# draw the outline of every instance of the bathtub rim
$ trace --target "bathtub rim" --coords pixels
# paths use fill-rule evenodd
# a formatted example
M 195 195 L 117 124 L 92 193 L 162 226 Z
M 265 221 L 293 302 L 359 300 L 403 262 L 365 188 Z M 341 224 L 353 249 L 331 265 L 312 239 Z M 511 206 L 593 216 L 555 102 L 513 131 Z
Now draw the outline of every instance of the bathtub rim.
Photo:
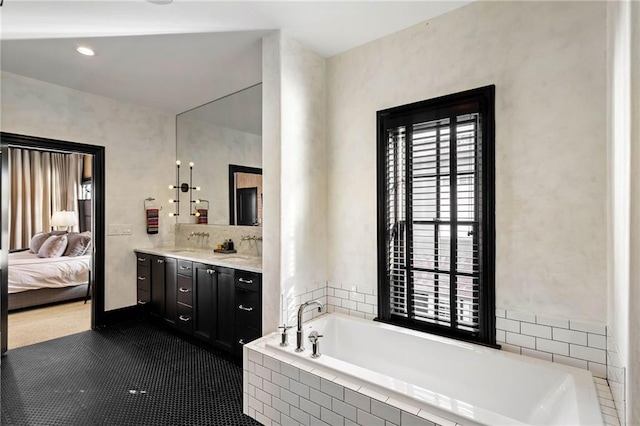
M 325 355 L 316 360 L 309 357 L 311 350 L 307 347 L 303 353 L 295 353 L 292 344 L 285 348 L 279 347 L 280 333 L 274 332 L 245 345 L 249 349 L 255 350 L 298 368 L 339 384 L 347 389 L 349 384 L 365 388 L 387 399 L 371 397 L 405 411 L 403 404 L 417 409 L 416 404 L 426 407 L 424 411 L 451 424 L 478 425 L 528 425 L 523 422 L 466 402 L 444 395 L 449 400 L 472 406 L 475 411 L 474 417 L 470 417 L 458 409 L 447 409 L 388 387 L 379 385 L 367 379 L 363 379 L 346 371 L 334 368 L 325 364 L 327 359 L 338 363 L 356 367 L 380 377 L 388 377 L 392 379 L 426 391 L 431 394 L 441 395 L 438 393 L 360 366 Z M 425 339 L 482 353 L 484 352 L 519 361 L 554 369 L 571 374 L 578 392 L 593 403 L 583 408 L 587 411 L 579 411 L 580 418 L 583 412 L 587 418 L 602 418 L 592 374 L 587 370 L 520 355 L 489 347 L 405 328 L 382 322 L 376 322 L 339 313 L 327 313 L 303 323 L 303 330 L 307 330 L 314 324 L 334 317 L 361 323 L 367 326 L 378 327 L 414 337 Z M 243 363 L 248 361 L 245 353 Z M 401 403 L 395 405 L 387 400 Z

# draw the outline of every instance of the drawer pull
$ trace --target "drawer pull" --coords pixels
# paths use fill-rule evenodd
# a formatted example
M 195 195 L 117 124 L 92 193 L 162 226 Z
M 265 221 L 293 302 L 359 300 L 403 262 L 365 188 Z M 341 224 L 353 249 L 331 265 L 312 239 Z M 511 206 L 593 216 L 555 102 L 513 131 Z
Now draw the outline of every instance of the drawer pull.
M 253 310 L 253 307 L 244 307 L 241 303 L 238 308 L 245 311 L 249 311 L 249 312 Z
M 207 269 L 206 272 L 211 275 L 213 275 L 216 271 L 212 269 Z
M 243 278 L 239 278 L 239 282 L 247 284 L 251 284 L 254 282 L 251 280 L 247 280 Z
M 189 293 L 191 290 L 187 288 L 181 287 L 179 288 L 179 292 L 184 293 Z
M 181 321 L 186 322 L 190 321 L 191 318 L 188 316 L 180 315 L 179 318 Z
M 181 265 L 180 268 L 182 270 L 191 270 L 191 267 Z
M 245 345 L 245 343 L 243 339 L 239 339 L 238 343 L 241 345 Z
M 161 264 L 165 262 L 163 261 L 165 260 L 159 259 L 158 258 L 157 263 Z
M 141 281 L 145 281 L 146 279 L 146 277 L 140 276 L 138 276 L 138 280 Z
M 137 261 L 144 262 L 146 261 L 146 258 L 144 258 L 138 257 L 137 259 L 139 260 Z
M 142 300 L 138 300 L 138 304 L 142 305 L 146 305 L 147 303 L 147 302 Z

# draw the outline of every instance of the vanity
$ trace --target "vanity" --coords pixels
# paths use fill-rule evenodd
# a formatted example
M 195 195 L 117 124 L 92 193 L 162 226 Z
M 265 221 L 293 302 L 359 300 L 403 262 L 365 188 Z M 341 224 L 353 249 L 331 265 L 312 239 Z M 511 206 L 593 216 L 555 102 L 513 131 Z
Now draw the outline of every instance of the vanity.
M 240 356 L 245 343 L 261 337 L 262 321 L 262 269 L 260 257 L 213 253 L 212 250 L 182 249 L 173 247 L 149 249 L 136 249 L 137 269 L 137 298 L 139 307 L 152 318 L 185 335 L 194 337 L 224 351 Z

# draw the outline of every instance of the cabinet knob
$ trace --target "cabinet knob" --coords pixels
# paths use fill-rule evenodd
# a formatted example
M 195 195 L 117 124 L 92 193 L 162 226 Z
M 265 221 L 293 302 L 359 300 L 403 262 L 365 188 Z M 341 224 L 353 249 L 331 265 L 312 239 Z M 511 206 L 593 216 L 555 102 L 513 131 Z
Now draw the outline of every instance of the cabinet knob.
M 213 275 L 216 271 L 212 269 L 207 269 L 206 272 L 211 275 Z
M 147 280 L 146 279 L 146 277 L 140 276 L 138 276 L 138 280 L 141 281 Z
M 247 280 L 243 278 L 239 278 L 239 280 L 237 281 L 248 284 L 252 284 L 254 282 L 251 280 Z
M 245 311 L 249 311 L 249 312 L 253 310 L 253 308 L 251 307 L 244 307 L 241 303 L 238 308 Z
M 182 265 L 180 267 L 181 270 L 189 270 L 192 268 L 187 266 Z
M 239 339 L 238 343 L 241 345 L 245 345 L 245 343 L 243 339 Z
M 165 260 L 159 259 L 158 258 L 157 263 L 161 264 L 165 262 L 163 261 Z
M 190 291 L 190 289 L 182 287 L 180 287 L 179 290 L 179 292 L 184 293 L 189 293 Z
M 190 321 L 191 318 L 188 316 L 180 315 L 179 318 L 181 321 L 186 322 Z
M 138 304 L 142 305 L 146 305 L 147 303 L 147 302 L 142 300 L 138 300 Z
M 146 261 L 146 258 L 138 257 L 137 259 L 139 260 L 137 261 L 144 262 Z

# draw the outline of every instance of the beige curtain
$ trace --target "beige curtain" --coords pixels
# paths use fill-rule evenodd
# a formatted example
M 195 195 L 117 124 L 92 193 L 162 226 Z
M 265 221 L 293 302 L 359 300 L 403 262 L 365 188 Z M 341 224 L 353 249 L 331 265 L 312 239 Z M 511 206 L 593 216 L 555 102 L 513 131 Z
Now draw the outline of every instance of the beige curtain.
M 11 185 L 10 196 L 10 214 L 9 241 L 10 249 L 28 247 L 31 237 L 36 233 L 51 230 L 50 221 L 53 212 L 63 210 L 78 212 L 78 198 L 81 189 L 82 165 L 82 155 L 76 154 L 65 154 L 9 148 L 9 173 Z M 74 227 L 73 231 L 77 231 L 79 227 Z

